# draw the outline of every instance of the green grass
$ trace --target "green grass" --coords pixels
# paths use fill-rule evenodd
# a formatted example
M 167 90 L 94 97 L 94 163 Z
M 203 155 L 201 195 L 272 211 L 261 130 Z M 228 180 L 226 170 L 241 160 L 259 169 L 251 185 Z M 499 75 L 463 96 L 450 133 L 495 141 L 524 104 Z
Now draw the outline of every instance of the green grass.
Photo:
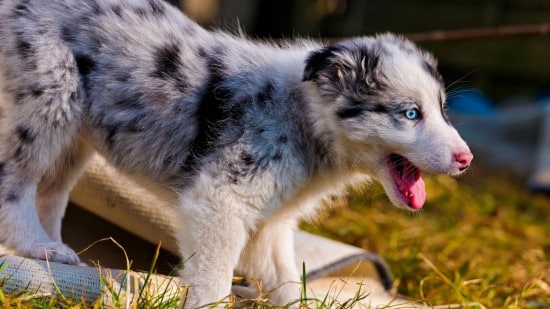
M 413 214 L 392 207 L 380 187 L 353 190 L 348 197 L 334 202 L 345 206 L 328 209 L 315 223 L 302 225 L 306 230 L 355 245 L 382 254 L 392 269 L 397 290 L 411 299 L 442 308 L 550 308 L 550 236 L 550 198 L 530 195 L 525 191 L 524 182 L 505 175 L 484 175 L 473 172 L 459 180 L 444 176 L 433 176 L 426 178 L 428 197 L 424 210 Z M 29 295 L 4 295 L 0 290 L 0 308 L 85 308 L 84 302 L 61 298 L 36 297 Z M 161 300 L 146 291 L 140 291 L 140 301 L 135 308 L 177 308 L 177 299 Z M 305 292 L 297 302 L 301 307 L 316 308 L 331 308 L 337 306 L 328 300 L 310 300 Z M 365 296 L 358 293 L 357 298 L 338 306 L 348 308 Z M 270 308 L 267 302 L 259 300 L 252 304 L 254 308 Z M 103 308 L 99 302 L 93 307 Z M 119 295 L 113 290 L 115 298 Z
M 477 304 L 481 307 L 492 308 L 550 308 L 550 199 L 542 196 L 531 196 L 525 191 L 524 182 L 505 175 L 482 176 L 471 173 L 466 178 L 457 180 L 446 176 L 432 176 L 426 180 L 428 195 L 424 210 L 413 214 L 392 208 L 380 188 L 353 191 L 342 203 L 347 206 L 327 211 L 317 223 L 303 226 L 306 230 L 349 243 L 381 254 L 392 268 L 397 288 L 400 293 L 416 300 L 422 300 L 431 305 L 460 304 Z

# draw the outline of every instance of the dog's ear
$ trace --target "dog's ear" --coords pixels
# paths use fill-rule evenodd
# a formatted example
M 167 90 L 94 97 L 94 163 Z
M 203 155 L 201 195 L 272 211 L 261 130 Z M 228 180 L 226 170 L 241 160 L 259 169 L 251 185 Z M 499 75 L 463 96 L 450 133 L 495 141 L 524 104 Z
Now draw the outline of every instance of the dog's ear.
M 331 59 L 334 55 L 335 48 L 333 46 L 329 46 L 317 50 L 310 53 L 309 57 L 306 60 L 306 62 L 303 77 L 303 81 L 309 81 L 314 80 L 318 77 L 320 72 L 327 68 L 331 65 Z
M 315 81 L 326 96 L 335 96 L 345 93 L 362 93 L 378 87 L 378 77 L 380 69 L 380 51 L 373 40 L 359 38 L 338 42 L 312 52 L 306 60 L 303 78 L 303 81 Z

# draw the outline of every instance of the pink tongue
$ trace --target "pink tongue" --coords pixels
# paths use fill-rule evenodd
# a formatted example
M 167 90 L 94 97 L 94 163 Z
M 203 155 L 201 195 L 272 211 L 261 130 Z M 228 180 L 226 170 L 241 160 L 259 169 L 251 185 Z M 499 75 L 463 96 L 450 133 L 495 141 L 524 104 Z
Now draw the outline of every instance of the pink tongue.
M 426 194 L 425 189 L 425 184 L 421 176 L 420 170 L 414 166 L 409 162 L 406 162 L 404 168 L 404 172 L 402 178 L 401 177 L 402 182 L 399 187 L 399 189 L 404 196 L 409 200 L 409 206 L 414 209 L 421 209 L 425 201 Z

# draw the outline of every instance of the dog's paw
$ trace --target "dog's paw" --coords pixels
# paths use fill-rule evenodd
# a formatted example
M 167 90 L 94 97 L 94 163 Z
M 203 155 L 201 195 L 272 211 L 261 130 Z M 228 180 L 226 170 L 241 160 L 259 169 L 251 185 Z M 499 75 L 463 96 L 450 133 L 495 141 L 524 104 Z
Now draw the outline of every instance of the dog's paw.
M 24 256 L 31 258 L 46 260 L 59 263 L 74 265 L 80 265 L 80 260 L 76 253 L 70 248 L 66 245 L 62 243 L 58 242 L 42 242 L 40 243 L 34 243 L 27 248 L 26 252 L 22 252 Z
M 287 282 L 280 285 L 274 289 L 269 292 L 269 297 L 275 305 L 284 306 L 288 306 L 292 308 L 298 307 L 298 303 L 295 302 L 300 299 L 300 289 L 301 285 L 296 282 Z
M 258 285 L 250 283 L 247 285 L 233 284 L 231 290 L 233 295 L 235 295 L 238 299 L 247 300 L 252 300 L 257 298 L 262 295 L 260 295 L 260 291 Z

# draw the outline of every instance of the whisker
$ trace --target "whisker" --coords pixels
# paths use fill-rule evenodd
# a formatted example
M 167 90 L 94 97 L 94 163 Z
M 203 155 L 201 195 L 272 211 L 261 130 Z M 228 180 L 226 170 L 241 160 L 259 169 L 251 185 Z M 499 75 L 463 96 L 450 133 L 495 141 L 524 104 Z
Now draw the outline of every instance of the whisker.
M 475 72 L 479 71 L 477 70 L 473 70 L 467 73 L 466 74 L 455 81 L 449 84 L 445 89 L 446 91 L 451 87 L 459 83 L 467 83 L 471 81 L 465 79 L 467 78 Z

